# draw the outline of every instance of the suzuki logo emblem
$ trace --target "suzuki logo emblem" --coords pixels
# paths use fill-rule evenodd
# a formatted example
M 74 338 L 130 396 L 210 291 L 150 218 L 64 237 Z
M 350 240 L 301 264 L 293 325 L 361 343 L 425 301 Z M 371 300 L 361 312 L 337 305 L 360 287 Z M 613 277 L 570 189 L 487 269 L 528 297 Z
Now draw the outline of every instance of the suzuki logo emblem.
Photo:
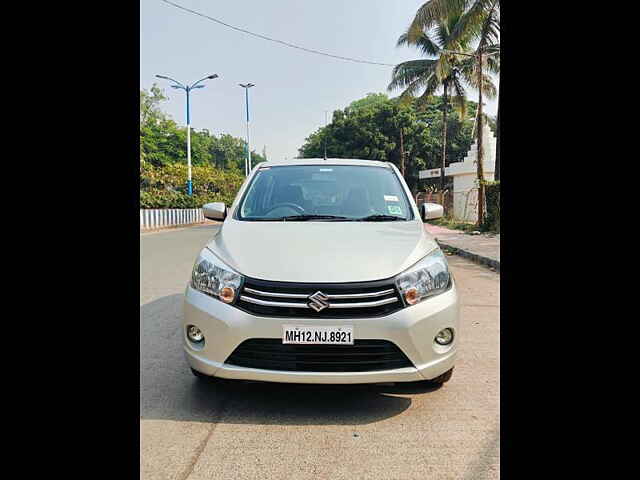
M 313 309 L 317 312 L 319 312 L 330 306 L 328 302 L 329 297 L 320 291 L 317 292 L 307 298 L 311 301 L 308 304 L 309 307 Z

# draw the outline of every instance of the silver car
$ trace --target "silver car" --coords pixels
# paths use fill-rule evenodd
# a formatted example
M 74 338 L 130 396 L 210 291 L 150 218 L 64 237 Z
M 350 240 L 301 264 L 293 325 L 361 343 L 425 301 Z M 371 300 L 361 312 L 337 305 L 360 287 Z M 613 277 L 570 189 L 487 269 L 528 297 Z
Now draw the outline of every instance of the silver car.
M 434 239 L 424 229 L 423 220 L 442 216 L 442 206 L 425 203 L 419 211 L 404 180 L 393 164 L 379 161 L 332 159 L 298 159 L 288 162 L 262 162 L 250 173 L 229 209 L 220 202 L 203 206 L 205 217 L 223 222 L 197 258 L 185 294 L 183 327 L 185 355 L 195 376 L 278 382 L 342 384 L 393 382 L 445 382 L 451 378 L 457 348 L 459 305 L 455 282 L 449 271 L 447 261 Z

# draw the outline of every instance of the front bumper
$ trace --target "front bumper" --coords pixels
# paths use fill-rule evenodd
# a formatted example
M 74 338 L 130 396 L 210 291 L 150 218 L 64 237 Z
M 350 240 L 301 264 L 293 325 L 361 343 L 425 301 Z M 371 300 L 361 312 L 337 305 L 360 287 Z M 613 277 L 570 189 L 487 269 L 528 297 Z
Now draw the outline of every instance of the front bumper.
M 458 325 L 459 307 L 455 283 L 449 291 L 383 317 L 351 319 L 318 319 L 258 317 L 206 295 L 188 286 L 185 293 L 183 325 L 182 325 L 184 348 L 188 362 L 193 369 L 208 375 L 222 378 L 292 383 L 345 384 L 422 381 L 435 378 L 454 366 L 458 337 Z M 302 372 L 255 369 L 231 365 L 223 363 L 239 344 L 250 338 L 282 338 L 282 325 L 292 323 L 299 325 L 353 325 L 355 339 L 371 339 L 388 340 L 398 346 L 415 366 L 390 370 L 363 372 Z M 196 347 L 186 338 L 186 325 L 197 325 L 205 335 L 205 345 L 201 348 Z M 441 346 L 435 343 L 434 338 L 439 331 L 448 327 L 454 329 L 454 340 L 451 345 Z

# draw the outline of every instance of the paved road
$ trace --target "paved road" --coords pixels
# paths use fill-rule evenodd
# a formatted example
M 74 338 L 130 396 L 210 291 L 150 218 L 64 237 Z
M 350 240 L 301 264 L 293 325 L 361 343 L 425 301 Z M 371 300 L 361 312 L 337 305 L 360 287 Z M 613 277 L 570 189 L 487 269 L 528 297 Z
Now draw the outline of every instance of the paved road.
M 141 359 L 140 388 L 141 479 L 160 479 L 197 480 L 259 478 L 289 479 L 482 479 L 499 478 L 499 274 L 453 255 L 449 260 L 463 297 L 460 354 L 452 380 L 440 389 L 422 390 L 408 386 L 355 386 L 327 387 L 304 385 L 231 383 L 223 385 L 202 385 L 191 375 L 181 349 L 180 319 L 182 295 L 196 255 L 217 227 L 207 226 L 144 234 L 140 236 Z

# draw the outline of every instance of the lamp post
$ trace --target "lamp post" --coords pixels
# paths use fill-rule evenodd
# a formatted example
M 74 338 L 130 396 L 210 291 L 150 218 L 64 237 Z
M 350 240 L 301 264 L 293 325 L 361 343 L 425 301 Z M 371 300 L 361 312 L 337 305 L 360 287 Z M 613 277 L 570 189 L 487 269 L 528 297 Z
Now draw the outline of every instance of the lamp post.
M 157 78 L 171 81 L 175 83 L 175 85 L 171 85 L 172 88 L 185 90 L 186 94 L 186 110 L 187 132 L 187 152 L 188 170 L 187 193 L 190 197 L 193 191 L 192 186 L 191 150 L 190 129 L 190 94 L 191 90 L 199 88 L 204 88 L 204 85 L 199 85 L 203 80 L 219 78 L 217 74 L 212 74 L 201 79 L 191 85 L 184 85 L 172 78 L 161 75 L 156 75 Z
M 245 89 L 246 105 L 246 117 L 247 139 L 247 154 L 245 162 L 245 177 L 250 173 L 252 168 L 251 163 L 250 141 L 249 134 L 249 100 L 248 93 L 250 87 L 256 86 L 250 82 L 246 84 L 238 84 Z

